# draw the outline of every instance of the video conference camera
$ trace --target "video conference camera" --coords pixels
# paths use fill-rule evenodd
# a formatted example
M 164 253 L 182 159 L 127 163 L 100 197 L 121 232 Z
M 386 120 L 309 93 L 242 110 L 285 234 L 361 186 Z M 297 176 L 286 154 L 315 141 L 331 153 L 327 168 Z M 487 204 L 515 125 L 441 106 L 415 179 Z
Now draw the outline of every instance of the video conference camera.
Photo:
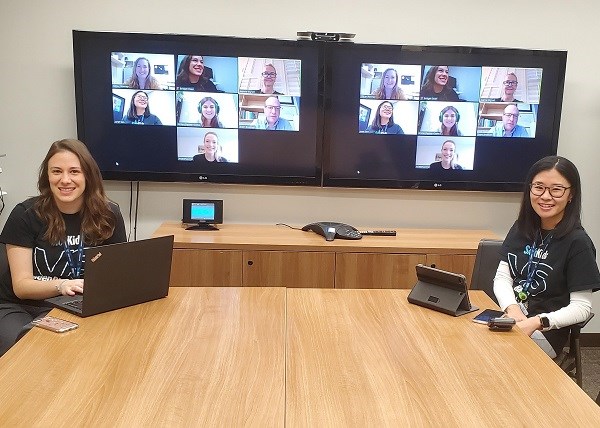
M 339 33 L 317 32 L 312 32 L 308 31 L 306 32 L 297 32 L 297 36 L 298 40 L 307 40 L 329 42 L 351 42 L 355 36 L 355 34 L 347 33 Z

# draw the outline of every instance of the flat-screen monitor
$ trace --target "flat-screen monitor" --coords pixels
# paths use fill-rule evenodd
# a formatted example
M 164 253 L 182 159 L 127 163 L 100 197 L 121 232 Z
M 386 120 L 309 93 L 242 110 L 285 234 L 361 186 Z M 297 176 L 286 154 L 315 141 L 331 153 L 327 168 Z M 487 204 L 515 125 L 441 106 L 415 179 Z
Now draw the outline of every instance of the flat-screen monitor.
M 543 156 L 556 154 L 557 148 L 567 52 L 489 48 L 373 45 L 340 43 L 325 45 L 324 62 L 325 77 L 324 156 L 324 186 L 509 191 L 520 191 L 527 171 L 532 164 Z
M 495 48 L 375 45 L 340 42 L 294 41 L 207 36 L 113 33 L 73 31 L 76 108 L 78 137 L 88 146 L 106 179 L 141 181 L 180 181 L 225 183 L 464 190 L 521 191 L 527 169 L 537 160 L 557 150 L 567 52 Z
M 219 224 L 223 224 L 223 200 L 191 199 L 183 199 L 183 209 L 182 222 L 185 224 L 192 224 L 193 226 L 187 229 L 215 229 L 213 225 Z
M 176 181 L 267 184 L 321 185 L 322 108 L 319 89 L 321 64 L 318 45 L 312 42 L 183 35 L 137 34 L 73 31 L 75 86 L 78 137 L 87 145 L 98 164 L 105 179 L 145 181 Z

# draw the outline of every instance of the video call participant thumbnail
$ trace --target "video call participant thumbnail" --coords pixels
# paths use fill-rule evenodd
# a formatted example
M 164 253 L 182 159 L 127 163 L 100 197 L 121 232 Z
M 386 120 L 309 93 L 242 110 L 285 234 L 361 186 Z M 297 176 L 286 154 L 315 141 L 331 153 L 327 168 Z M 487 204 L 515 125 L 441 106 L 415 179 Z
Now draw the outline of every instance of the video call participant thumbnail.
M 377 99 L 384 100 L 408 100 L 402 89 L 398 84 L 398 72 L 393 68 L 388 68 L 383 72 L 380 83 L 379 87 L 373 91 L 372 95 Z
M 238 163 L 239 159 L 239 137 L 237 129 L 217 128 L 210 129 L 193 127 L 177 127 L 177 160 L 188 164 L 188 167 L 182 166 L 188 171 L 199 171 L 199 169 L 193 166 L 201 164 L 210 165 L 214 168 L 219 164 L 226 164 Z
M 175 63 L 175 56 L 172 54 L 145 53 L 134 52 L 111 52 L 110 56 L 111 80 L 113 89 L 131 89 L 154 90 L 173 90 L 175 87 L 175 76 L 173 71 Z
M 125 83 L 128 88 L 139 89 L 148 89 L 157 90 L 161 89 L 159 82 L 155 77 L 151 75 L 151 68 L 150 61 L 144 57 L 139 57 L 134 62 L 132 75 Z
M 197 163 L 218 162 L 228 162 L 226 158 L 222 156 L 221 152 L 222 152 L 221 146 L 219 144 L 218 135 L 214 132 L 208 132 L 204 135 L 203 142 L 198 147 L 198 154 L 193 157 L 193 162 Z
M 419 135 L 435 135 L 458 136 L 475 136 L 477 132 L 478 116 L 478 111 L 479 103 L 465 102 L 458 102 L 451 104 L 440 101 L 421 101 L 419 113 Z
M 284 95 L 297 97 L 301 95 L 301 85 L 302 61 L 297 59 L 270 58 L 250 57 L 237 57 L 237 74 L 238 80 L 237 93 L 242 94 Z
M 220 110 L 218 102 L 214 98 L 210 97 L 203 97 L 198 104 L 198 111 L 200 114 L 200 124 L 202 127 L 217 128 L 223 128 L 223 126 L 219 119 L 218 115 Z
M 420 99 L 425 100 L 454 101 L 459 101 L 459 96 L 454 90 L 450 82 L 449 67 L 446 65 L 435 65 L 428 70 L 424 78 L 420 93 Z
M 176 96 L 176 118 L 178 126 L 194 126 L 210 128 L 238 128 L 238 95 L 227 93 L 207 93 L 184 91 L 177 91 Z
M 253 124 L 255 129 L 272 130 L 280 130 L 293 131 L 294 129 L 291 123 L 287 119 L 280 117 L 281 113 L 281 104 L 279 98 L 276 96 L 270 96 L 265 99 L 264 112 L 264 118 L 257 118 Z
M 218 92 L 217 88 L 207 75 L 208 74 L 204 64 L 204 57 L 200 55 L 185 55 L 180 63 L 175 83 L 177 88 L 187 90 L 192 90 L 202 92 Z
M 430 164 L 430 170 L 436 171 L 451 170 L 461 170 L 463 169 L 459 163 L 458 165 L 458 156 L 456 152 L 456 143 L 452 140 L 446 140 L 441 147 L 441 160 Z
M 404 132 L 400 125 L 394 122 L 394 105 L 389 101 L 381 102 L 378 107 L 374 118 L 366 132 L 378 134 L 404 134 Z
M 144 91 L 136 91 L 131 98 L 129 109 L 123 118 L 123 122 L 127 124 L 144 125 L 162 125 L 162 123 L 158 117 L 150 112 L 149 99 L 148 94 Z
M 462 135 L 460 131 L 457 126 L 460 119 L 460 114 L 456 107 L 452 106 L 447 106 L 440 112 L 439 119 L 441 123 L 440 128 L 440 134 L 448 136 L 460 136 Z
M 498 122 L 494 128 L 493 136 L 498 137 L 524 137 L 528 139 L 529 135 L 526 129 L 518 123 L 520 113 L 516 104 L 509 104 L 504 109 L 501 122 Z
M 511 72 L 507 74 L 505 79 L 502 83 L 502 96 L 493 100 L 493 101 L 498 102 L 503 102 L 522 103 L 522 101 L 515 99 L 514 95 L 517 89 L 518 83 L 516 74 Z
M 253 93 L 262 94 L 283 95 L 283 94 L 275 90 L 274 87 L 277 77 L 277 73 L 276 69 L 274 65 L 269 63 L 264 65 L 263 70 L 261 74 L 261 87 L 253 91 Z
M 422 111 L 421 128 L 418 134 L 427 135 L 461 136 L 462 134 L 458 127 L 458 123 L 461 117 L 459 110 L 455 106 L 450 105 L 443 107 L 435 119 L 426 116 L 435 115 L 434 111 L 436 102 L 430 102 L 421 104 Z M 432 123 L 434 119 L 437 126 L 434 128 Z
M 458 171 L 472 171 L 474 168 L 476 137 L 464 137 L 426 136 L 419 136 L 417 139 L 417 144 L 415 156 L 415 169 L 428 169 L 433 176 L 437 176 L 446 174 L 464 174 Z M 452 173 L 452 171 L 457 171 L 456 173 Z

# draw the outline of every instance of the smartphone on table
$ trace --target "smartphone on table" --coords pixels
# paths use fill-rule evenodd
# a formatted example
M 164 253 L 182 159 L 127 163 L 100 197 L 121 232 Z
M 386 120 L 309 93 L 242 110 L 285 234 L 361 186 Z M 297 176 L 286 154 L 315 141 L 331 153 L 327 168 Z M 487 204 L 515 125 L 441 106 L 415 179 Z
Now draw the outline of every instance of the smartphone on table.
M 477 323 L 485 324 L 487 325 L 491 318 L 499 318 L 505 315 L 506 314 L 502 311 L 490 309 L 485 309 L 473 318 L 473 321 Z
M 78 324 L 73 322 L 61 319 L 51 316 L 45 316 L 45 317 L 32 321 L 33 325 L 38 327 L 59 333 L 61 333 L 76 329 L 78 326 Z

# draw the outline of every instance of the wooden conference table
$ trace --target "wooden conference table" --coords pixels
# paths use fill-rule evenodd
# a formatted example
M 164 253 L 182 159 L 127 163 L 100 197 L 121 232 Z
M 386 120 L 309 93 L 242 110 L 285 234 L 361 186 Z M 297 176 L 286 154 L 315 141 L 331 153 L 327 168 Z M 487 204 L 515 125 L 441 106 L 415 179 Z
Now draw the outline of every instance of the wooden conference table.
M 471 321 L 473 314 L 456 318 L 407 303 L 408 290 L 229 288 L 171 288 L 169 298 L 83 319 L 55 310 L 52 314 L 81 323 L 78 329 L 61 335 L 35 328 L 0 359 L 0 425 L 5 426 L 250 426 L 270 427 L 339 426 L 599 426 L 600 408 L 527 337 L 518 330 L 499 334 Z M 491 300 L 480 291 L 470 291 L 472 302 L 481 307 L 492 307 Z

